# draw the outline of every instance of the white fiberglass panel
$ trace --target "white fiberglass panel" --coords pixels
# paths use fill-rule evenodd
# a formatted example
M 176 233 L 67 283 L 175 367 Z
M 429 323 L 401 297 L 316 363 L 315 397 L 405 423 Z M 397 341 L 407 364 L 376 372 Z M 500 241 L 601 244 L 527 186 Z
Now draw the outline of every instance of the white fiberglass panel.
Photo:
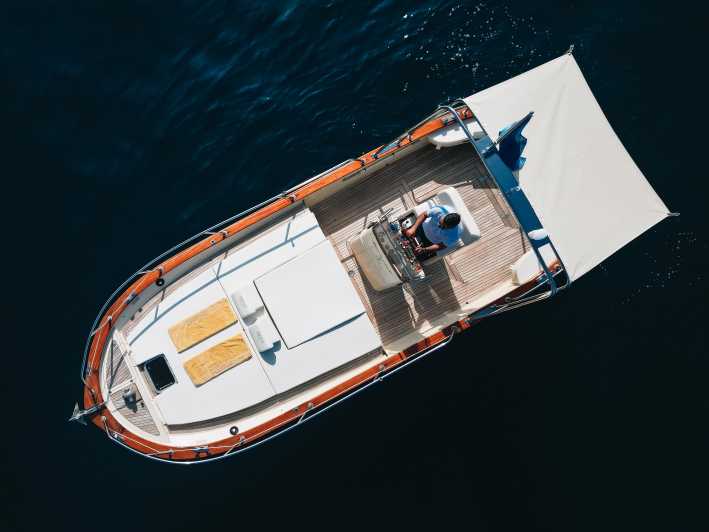
M 365 313 L 364 307 L 331 244 L 326 241 L 257 279 L 255 284 L 275 325 L 288 348 L 293 348 L 355 317 Z
M 270 271 L 288 261 L 306 252 L 314 246 L 326 240 L 325 236 L 312 212 L 306 209 L 297 213 L 285 222 L 267 231 L 245 245 L 230 252 L 228 256 L 215 267 L 215 272 L 226 292 L 231 296 L 258 277 Z
M 263 367 L 277 393 L 285 392 L 373 351 L 381 346 L 381 341 L 367 314 L 361 314 L 355 318 L 347 321 L 320 335 L 289 350 L 282 342 L 276 343 L 273 349 L 260 354 Z

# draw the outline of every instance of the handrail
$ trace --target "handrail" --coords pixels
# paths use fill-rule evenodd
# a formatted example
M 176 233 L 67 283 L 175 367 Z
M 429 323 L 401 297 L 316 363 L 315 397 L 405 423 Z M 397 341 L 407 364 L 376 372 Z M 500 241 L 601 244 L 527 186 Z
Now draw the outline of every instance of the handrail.
M 395 144 L 398 147 L 405 138 L 409 137 L 420 127 L 430 121 L 438 117 L 438 115 L 442 116 L 446 113 L 441 113 L 440 107 L 413 126 L 407 129 L 405 132 L 398 136 L 392 141 L 381 146 L 372 155 L 372 159 L 378 159 L 379 155 Z
M 320 178 L 325 175 L 355 161 L 350 158 L 315 176 L 290 188 L 285 191 L 222 221 L 184 240 L 151 260 L 132 274 L 119 286 L 113 292 L 105 302 L 98 313 L 92 325 L 84 348 L 80 373 L 81 382 L 86 386 L 86 366 L 93 336 L 97 332 L 97 327 L 105 312 L 109 307 L 131 282 L 141 275 L 153 271 L 162 259 L 170 255 L 199 238 L 213 234 L 218 233 L 221 228 L 250 214 L 263 207 L 277 200 L 286 196 L 301 187 Z
M 559 291 L 566 289 L 570 285 L 567 273 L 567 282 L 558 287 L 556 291 L 549 290 L 541 294 L 530 295 L 549 282 L 545 276 L 540 280 L 531 288 L 519 296 L 508 299 L 503 304 L 497 305 L 490 305 L 478 311 L 471 313 L 466 319 L 469 324 L 479 321 L 485 318 L 522 307 L 540 301 L 550 298 Z M 564 270 L 560 268 L 551 275 L 556 276 Z
M 335 171 L 359 159 L 349 158 L 334 166 L 292 187 L 281 194 L 283 196 L 288 194 L 320 178 L 325 175 Z
M 261 439 L 266 433 L 260 433 L 250 438 L 243 438 L 233 445 L 227 446 L 197 446 L 185 449 L 169 449 L 162 451 L 155 450 L 151 453 L 142 453 L 124 442 L 125 436 L 109 429 L 104 420 L 104 428 L 110 440 L 135 453 L 155 461 L 171 463 L 179 465 L 191 465 L 217 461 L 237 454 L 267 442 L 276 437 L 286 433 L 350 398 L 408 366 L 448 345 L 459 330 L 457 326 L 452 326 L 448 336 L 436 344 L 424 348 L 408 357 L 385 373 L 376 373 L 369 382 L 356 384 L 346 390 L 339 396 L 321 408 L 313 410 L 308 409 L 293 423 L 294 419 L 287 420 L 281 427 L 274 432 Z M 194 460 L 175 461 L 160 457 L 162 455 L 171 455 L 177 451 L 191 451 L 197 453 L 207 453 L 211 450 L 216 450 L 228 447 L 228 450 L 216 456 Z M 258 440 L 247 447 L 243 446 L 250 440 Z

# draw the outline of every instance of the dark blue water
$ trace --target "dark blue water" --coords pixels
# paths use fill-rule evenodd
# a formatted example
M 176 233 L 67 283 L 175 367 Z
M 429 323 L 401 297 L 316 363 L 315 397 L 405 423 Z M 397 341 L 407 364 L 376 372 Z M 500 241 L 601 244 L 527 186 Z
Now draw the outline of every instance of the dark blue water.
M 708 187 L 701 139 L 705 112 L 706 14 L 676 4 L 580 1 L 543 7 L 537 2 L 390 2 L 17 2 L 0 7 L 0 114 L 6 236 L 3 258 L 6 320 L 3 358 L 5 421 L 0 514 L 11 530 L 238 530 L 282 527 L 492 530 L 706 530 L 709 359 L 706 336 L 709 252 Z M 617 133 L 659 194 L 682 217 L 667 220 L 611 258 L 555 300 L 487 321 L 437 354 L 287 436 L 239 457 L 202 467 L 181 468 L 151 463 L 112 444 L 97 430 L 64 423 L 79 395 L 79 363 L 88 328 L 105 297 L 141 264 L 182 239 L 336 163 L 388 141 L 451 97 L 464 96 L 562 54 L 574 42 L 575 56 Z

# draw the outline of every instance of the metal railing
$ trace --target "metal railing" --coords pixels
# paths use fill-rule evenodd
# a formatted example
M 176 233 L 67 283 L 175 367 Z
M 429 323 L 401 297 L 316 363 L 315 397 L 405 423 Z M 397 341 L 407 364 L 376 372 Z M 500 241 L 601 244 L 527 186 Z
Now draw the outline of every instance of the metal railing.
M 469 324 L 475 323 L 485 318 L 493 316 L 553 297 L 558 291 L 566 289 L 571 283 L 567 281 L 562 285 L 557 287 L 555 291 L 550 289 L 541 293 L 537 293 L 542 288 L 549 283 L 545 274 L 543 273 L 537 277 L 537 283 L 531 288 L 518 296 L 505 298 L 505 302 L 500 304 L 493 304 L 486 307 L 469 315 L 466 319 Z M 551 274 L 554 277 L 566 273 L 560 268 Z

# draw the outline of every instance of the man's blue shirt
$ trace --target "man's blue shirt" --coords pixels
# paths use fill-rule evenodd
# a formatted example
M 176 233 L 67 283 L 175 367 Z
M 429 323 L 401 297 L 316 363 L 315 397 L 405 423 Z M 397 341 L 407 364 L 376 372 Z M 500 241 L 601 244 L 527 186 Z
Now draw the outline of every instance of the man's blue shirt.
M 428 211 L 428 215 L 422 225 L 425 236 L 434 244 L 442 243 L 447 247 L 454 245 L 460 238 L 462 231 L 461 225 L 459 224 L 452 228 L 440 228 L 440 221 L 450 212 L 442 206 L 437 206 Z

